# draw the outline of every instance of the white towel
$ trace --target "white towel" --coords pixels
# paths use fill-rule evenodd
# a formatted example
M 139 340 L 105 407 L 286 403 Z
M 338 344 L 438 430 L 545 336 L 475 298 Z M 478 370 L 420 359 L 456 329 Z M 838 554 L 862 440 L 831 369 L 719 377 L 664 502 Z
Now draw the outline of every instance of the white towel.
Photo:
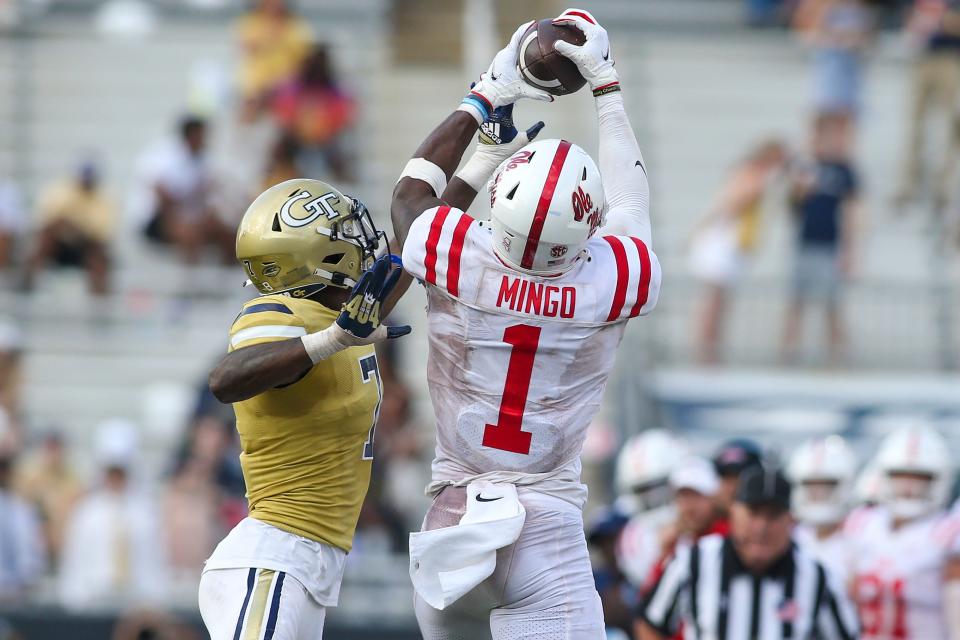
M 518 498 L 516 487 L 510 484 L 494 484 L 483 480 L 468 484 L 466 512 L 458 525 L 422 532 L 410 533 L 410 575 L 416 592 L 432 607 L 441 610 L 453 603 L 492 574 L 496 565 L 496 551 L 516 541 L 520 534 L 525 518 L 525 511 Z

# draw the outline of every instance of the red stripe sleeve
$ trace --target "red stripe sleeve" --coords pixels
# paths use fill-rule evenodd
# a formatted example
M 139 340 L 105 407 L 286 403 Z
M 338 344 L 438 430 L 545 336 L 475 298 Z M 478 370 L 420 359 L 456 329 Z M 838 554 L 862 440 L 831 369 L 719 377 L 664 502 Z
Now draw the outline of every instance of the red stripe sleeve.
M 424 263 L 426 281 L 432 285 L 436 285 L 436 275 L 437 253 L 440 237 L 444 223 L 450 211 L 450 206 L 442 206 L 437 211 L 431 224 L 426 244 L 426 255 Z
M 649 289 L 652 275 L 651 270 L 651 263 L 648 249 L 643 241 L 635 237 L 631 237 L 631 239 L 636 246 L 640 257 L 641 269 L 636 302 L 631 311 L 630 317 L 635 317 L 639 315 L 643 306 L 645 305 L 649 297 Z
M 454 296 L 459 296 L 459 281 L 461 256 L 466 236 L 470 226 L 473 222 L 473 218 L 466 214 L 461 214 L 461 217 L 456 226 L 453 236 L 449 254 L 447 274 L 447 289 L 450 294 Z
M 627 259 L 624 246 L 618 238 L 613 236 L 605 236 L 603 239 L 610 245 L 613 251 L 615 258 L 617 270 L 617 280 L 615 292 L 611 309 L 607 318 L 608 322 L 613 321 L 619 318 L 624 306 L 629 275 Z
M 551 164 L 538 204 L 527 240 L 521 262 L 521 267 L 525 269 L 532 268 L 537 249 L 556 186 L 562 171 L 565 160 L 571 146 L 570 142 L 561 140 Z

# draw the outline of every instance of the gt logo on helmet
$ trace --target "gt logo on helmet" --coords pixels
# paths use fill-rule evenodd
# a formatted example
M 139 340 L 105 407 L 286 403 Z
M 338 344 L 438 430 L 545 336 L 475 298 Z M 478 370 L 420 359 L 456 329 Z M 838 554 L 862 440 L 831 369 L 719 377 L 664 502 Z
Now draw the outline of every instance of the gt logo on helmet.
M 288 226 L 296 228 L 305 226 L 314 221 L 322 215 L 326 215 L 331 220 L 335 218 L 340 214 L 332 207 L 340 201 L 337 193 L 329 192 L 302 204 L 302 208 L 310 214 L 303 218 L 298 218 L 293 215 L 291 208 L 294 203 L 312 198 L 312 194 L 305 190 L 301 190 L 286 201 L 281 208 L 279 215 L 280 220 Z

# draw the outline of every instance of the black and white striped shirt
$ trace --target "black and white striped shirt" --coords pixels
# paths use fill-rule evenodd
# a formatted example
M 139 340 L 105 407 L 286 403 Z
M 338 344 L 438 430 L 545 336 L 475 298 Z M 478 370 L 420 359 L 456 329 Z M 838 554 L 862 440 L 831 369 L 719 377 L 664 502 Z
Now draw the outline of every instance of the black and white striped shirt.
M 752 576 L 742 564 L 729 539 L 714 535 L 701 539 L 695 547 L 681 547 L 641 606 L 641 618 L 665 636 L 676 635 L 682 621 L 684 640 L 851 640 L 859 637 L 857 614 L 839 584 L 810 554 L 795 545 L 762 576 Z

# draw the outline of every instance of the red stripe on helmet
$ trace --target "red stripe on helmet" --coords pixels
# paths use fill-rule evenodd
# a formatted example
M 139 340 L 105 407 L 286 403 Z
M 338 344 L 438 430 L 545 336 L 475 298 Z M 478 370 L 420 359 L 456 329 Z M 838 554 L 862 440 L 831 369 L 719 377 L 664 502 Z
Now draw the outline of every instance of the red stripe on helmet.
M 551 164 L 530 229 L 521 262 L 521 267 L 528 270 L 532 267 L 546 218 L 563 166 L 571 145 L 569 141 L 561 140 Z
M 436 268 L 438 257 L 438 249 L 439 241 L 443 227 L 450 210 L 450 206 L 442 206 L 437 211 L 431 224 L 426 244 L 426 255 L 424 263 L 425 267 L 425 277 L 427 282 L 436 286 Z
M 631 237 L 639 253 L 641 268 L 636 302 L 631 311 L 630 317 L 635 317 L 639 315 L 649 296 L 649 288 L 652 274 L 651 269 L 651 262 L 648 249 L 643 241 L 635 237 Z
M 625 249 L 621 241 L 616 236 L 605 236 L 603 239 L 610 245 L 615 257 L 617 274 L 617 280 L 615 292 L 610 312 L 607 318 L 608 322 L 613 321 L 619 318 L 625 304 L 626 292 L 629 276 L 628 264 Z
M 466 235 L 470 226 L 473 222 L 473 218 L 466 214 L 461 214 L 461 217 L 456 226 L 454 231 L 449 253 L 447 276 L 447 289 L 450 294 L 457 297 L 459 293 L 459 283 L 461 256 Z

